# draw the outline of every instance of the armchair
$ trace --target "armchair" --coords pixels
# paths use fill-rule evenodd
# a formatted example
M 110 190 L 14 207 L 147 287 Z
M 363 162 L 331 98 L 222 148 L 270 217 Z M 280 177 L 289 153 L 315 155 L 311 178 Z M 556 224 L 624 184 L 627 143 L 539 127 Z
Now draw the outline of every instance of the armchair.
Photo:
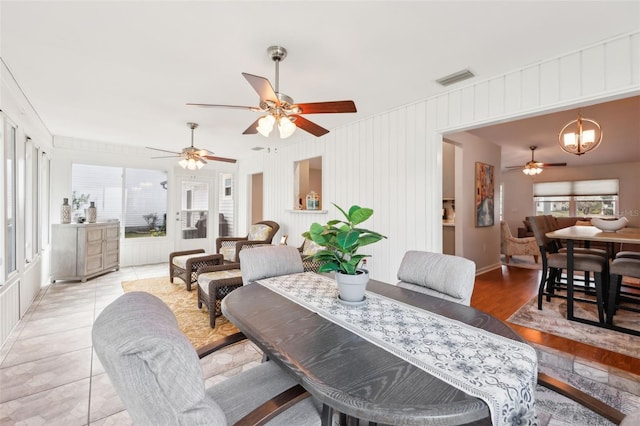
M 262 424 L 285 425 L 321 425 L 319 404 L 309 398 L 309 394 L 275 363 L 269 360 L 206 389 L 200 359 L 228 345 L 246 339 L 241 332 L 204 347 L 197 352 L 179 329 L 173 312 L 157 297 L 145 292 L 130 292 L 121 296 L 104 309 L 95 321 L 92 332 L 93 346 L 108 376 L 135 424 L 190 425 Z
M 246 237 L 220 237 L 216 239 L 216 253 L 223 255 L 224 263 L 239 263 L 239 259 L 238 255 L 240 251 L 245 248 L 253 247 L 258 245 L 271 244 L 273 238 L 279 229 L 279 224 L 272 221 L 262 221 L 252 225 Z
M 306 272 L 317 272 L 320 266 L 320 263 L 313 260 L 312 256 L 317 252 L 323 249 L 325 247 L 319 245 L 314 242 L 310 240 L 305 238 L 305 239 L 300 247 L 298 247 L 303 264 L 304 270 Z
M 540 253 L 535 237 L 531 237 L 517 238 L 512 236 L 508 224 L 504 221 L 500 221 L 501 231 L 501 254 L 505 254 L 505 258 L 507 265 L 510 261 L 511 256 L 516 255 L 532 255 L 536 264 L 538 260 Z

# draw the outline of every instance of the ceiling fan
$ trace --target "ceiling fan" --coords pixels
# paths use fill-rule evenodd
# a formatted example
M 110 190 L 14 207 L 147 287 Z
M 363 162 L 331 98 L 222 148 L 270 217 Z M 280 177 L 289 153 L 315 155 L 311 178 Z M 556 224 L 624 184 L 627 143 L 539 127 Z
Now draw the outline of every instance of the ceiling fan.
M 509 169 L 522 168 L 523 173 L 529 175 L 533 175 L 538 174 L 542 172 L 543 168 L 547 167 L 566 166 L 568 163 L 548 163 L 538 162 L 534 160 L 534 152 L 537 146 L 530 146 L 529 148 L 531 151 L 531 161 L 527 162 L 524 166 L 510 166 L 506 168 Z
M 268 54 L 275 63 L 275 90 L 267 78 L 245 73 L 241 73 L 258 94 L 260 98 L 259 107 L 244 106 L 186 103 L 190 106 L 245 109 L 266 114 L 256 119 L 242 134 L 251 134 L 260 133 L 267 138 L 276 123 L 281 138 L 289 137 L 298 127 L 318 137 L 330 131 L 304 118 L 300 114 L 345 113 L 352 113 L 357 112 L 355 104 L 352 100 L 295 104 L 292 98 L 285 94 L 279 92 L 279 63 L 287 56 L 287 50 L 280 46 L 272 46 L 267 49 Z
M 197 123 L 188 122 L 187 124 L 191 130 L 191 146 L 184 148 L 181 152 L 177 152 L 155 148 L 147 147 L 149 149 L 174 154 L 169 156 L 152 157 L 152 159 L 180 157 L 179 165 L 184 168 L 191 170 L 200 169 L 208 162 L 205 160 L 219 161 L 223 162 L 236 163 L 235 159 L 213 156 L 213 153 L 205 149 L 200 149 L 194 146 L 194 130 L 198 127 Z

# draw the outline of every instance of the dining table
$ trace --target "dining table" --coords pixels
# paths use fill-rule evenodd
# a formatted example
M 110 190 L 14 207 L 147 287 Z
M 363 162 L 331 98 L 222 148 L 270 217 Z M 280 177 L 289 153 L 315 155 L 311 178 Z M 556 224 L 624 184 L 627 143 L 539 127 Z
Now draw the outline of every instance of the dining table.
M 331 425 L 336 411 L 344 418 L 366 420 L 371 424 L 442 425 L 467 424 L 510 424 L 515 417 L 522 424 L 536 424 L 535 403 L 535 386 L 537 378 L 537 360 L 535 352 L 518 334 L 497 318 L 474 308 L 371 279 L 367 286 L 366 299 L 361 303 L 340 303 L 334 280 L 312 272 L 307 272 L 262 280 L 244 286 L 227 295 L 222 302 L 222 313 L 261 350 L 269 360 L 276 362 L 322 404 L 322 425 Z M 493 406 L 475 392 L 474 384 L 483 387 L 499 387 L 520 406 L 513 409 Z M 516 383 L 506 383 L 492 374 L 501 369 Z M 473 339 L 471 346 L 456 347 L 456 339 Z M 452 378 L 440 372 L 453 364 Z M 376 337 L 376 333 L 391 341 L 387 346 Z M 440 333 L 429 343 L 427 339 L 429 333 Z M 409 345 L 409 354 L 403 352 L 404 345 Z M 419 358 L 425 353 L 435 358 Z
M 594 226 L 587 226 L 576 225 L 559 229 L 544 234 L 549 238 L 562 240 L 566 240 L 567 258 L 567 319 L 587 323 L 601 327 L 609 328 L 618 331 L 630 334 L 640 335 L 640 331 L 614 325 L 608 317 L 604 323 L 586 320 L 581 318 L 576 318 L 574 314 L 574 249 L 577 241 L 592 242 L 599 242 L 607 244 L 617 243 L 626 244 L 640 244 L 640 228 L 623 228 L 616 231 L 604 231 Z M 605 315 L 613 315 L 613 304 L 615 295 L 608 294 L 606 299 L 611 303 L 605 302 Z

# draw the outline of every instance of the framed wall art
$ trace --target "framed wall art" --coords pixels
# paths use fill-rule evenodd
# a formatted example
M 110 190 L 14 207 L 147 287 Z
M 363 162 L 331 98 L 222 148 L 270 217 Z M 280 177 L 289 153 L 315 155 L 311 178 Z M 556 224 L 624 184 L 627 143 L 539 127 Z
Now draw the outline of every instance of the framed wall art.
M 475 199 L 476 221 L 476 227 L 486 227 L 494 225 L 494 166 L 478 162 L 475 162 Z

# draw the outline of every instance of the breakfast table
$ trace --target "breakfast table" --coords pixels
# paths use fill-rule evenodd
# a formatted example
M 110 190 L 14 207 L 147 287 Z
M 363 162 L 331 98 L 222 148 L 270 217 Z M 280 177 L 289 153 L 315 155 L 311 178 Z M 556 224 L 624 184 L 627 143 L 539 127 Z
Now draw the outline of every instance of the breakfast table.
M 623 228 L 613 232 L 609 232 L 603 231 L 594 226 L 571 226 L 566 228 L 562 228 L 545 234 L 548 238 L 566 240 L 567 242 L 567 319 L 578 321 L 627 333 L 636 335 L 640 335 L 639 331 L 627 328 L 619 327 L 613 324 L 606 324 L 612 321 L 607 320 L 605 323 L 591 321 L 580 318 L 576 318 L 574 314 L 574 247 L 576 241 L 614 243 L 629 244 L 640 244 L 640 228 Z M 610 315 L 613 309 L 607 306 L 607 315 Z M 609 299 L 616 295 L 607 295 Z
M 488 314 L 473 308 L 373 280 L 368 283 L 366 298 L 363 302 L 346 304 L 339 301 L 334 280 L 318 274 L 308 272 L 260 280 L 234 291 L 223 300 L 222 309 L 225 316 L 272 360 L 289 372 L 323 405 L 322 424 L 331 425 L 334 410 L 351 419 L 362 419 L 373 423 L 419 425 L 432 424 L 447 425 L 471 423 L 478 424 L 537 424 L 534 395 L 537 376 L 537 358 L 534 350 L 504 323 Z

